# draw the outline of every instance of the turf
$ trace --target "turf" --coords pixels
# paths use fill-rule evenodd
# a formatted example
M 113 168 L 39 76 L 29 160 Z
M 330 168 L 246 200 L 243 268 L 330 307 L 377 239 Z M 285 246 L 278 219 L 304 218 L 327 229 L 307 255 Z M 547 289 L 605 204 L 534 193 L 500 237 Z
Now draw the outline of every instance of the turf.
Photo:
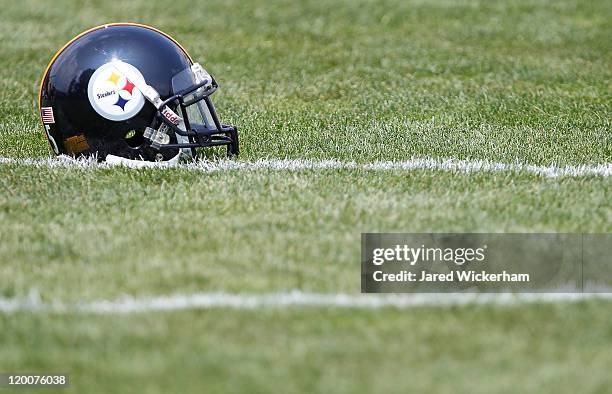
M 48 60 L 68 39 L 92 25 L 127 19 L 151 24 L 172 34 L 219 79 L 222 87 L 216 98 L 223 120 L 238 125 L 243 132 L 243 157 L 333 157 L 367 161 L 375 159 L 402 159 L 415 155 L 519 161 L 537 164 L 606 163 L 612 154 L 610 138 L 610 85 L 612 52 L 610 19 L 612 8 L 608 1 L 524 1 L 491 3 L 486 1 L 431 2 L 411 1 L 304 1 L 207 2 L 205 6 L 193 7 L 190 1 L 177 0 L 169 10 L 166 2 L 141 0 L 123 4 L 57 1 L 52 8 L 35 1 L 20 1 L 18 6 L 5 6 L 0 17 L 1 56 L 4 60 L 1 88 L 0 156 L 40 156 L 48 154 L 34 108 L 38 82 Z
M 359 292 L 360 232 L 426 232 L 431 231 L 514 232 L 529 231 L 552 232 L 609 232 L 612 219 L 609 200 L 610 182 L 603 184 L 600 177 L 545 179 L 530 175 L 437 173 L 433 178 L 431 171 L 418 171 L 413 173 L 339 170 L 292 172 L 263 170 L 219 172 L 206 174 L 181 170 L 165 170 L 33 168 L 19 165 L 0 166 L 0 187 L 10 192 L 0 198 L 0 254 L 6 263 L 0 266 L 0 277 L 11 278 L 0 290 L 6 296 L 26 296 L 33 285 L 45 297 L 75 301 L 82 299 L 111 298 L 123 292 L 134 295 L 188 291 L 277 291 L 298 288 L 309 291 L 330 292 Z
M 215 1 L 196 4 L 189 0 L 110 2 L 25 0 L 3 4 L 0 25 L 0 157 L 39 158 L 49 154 L 36 113 L 39 78 L 52 54 L 74 35 L 96 24 L 125 20 L 150 24 L 175 36 L 222 84 L 214 99 L 223 121 L 240 126 L 243 161 L 264 158 L 334 158 L 359 162 L 405 160 L 411 157 L 438 157 L 549 165 L 591 165 L 612 162 L 612 24 L 612 3 L 604 0 L 432 1 Z M 520 173 L 461 173 L 430 171 L 311 170 L 295 172 L 261 170 L 201 173 L 178 170 L 44 168 L 20 164 L 0 164 L 0 298 L 22 298 L 35 290 L 46 303 L 214 291 L 264 293 L 295 289 L 328 293 L 359 292 L 359 237 L 364 231 L 411 232 L 608 232 L 612 231 L 611 181 L 609 177 L 546 178 Z M 33 313 L 0 314 L 0 371 L 66 371 L 72 375 L 74 392 L 480 392 L 607 392 L 611 337 L 610 302 L 596 301 L 576 304 L 433 308 L 369 311 L 328 309 L 214 310 L 105 316 Z
M 0 348 L 0 367 L 7 370 L 19 369 L 36 370 L 49 368 L 70 373 L 72 388 L 68 391 L 97 393 L 238 392 L 258 393 L 281 392 L 291 393 L 420 392 L 461 393 L 572 392 L 605 393 L 612 381 L 606 367 L 612 362 L 609 344 L 612 339 L 610 315 L 600 311 L 609 309 L 609 303 L 589 302 L 580 304 L 494 307 L 476 306 L 453 308 L 366 311 L 317 309 L 238 311 L 207 311 L 126 316 L 92 316 L 22 315 L 0 316 L 0 339 L 5 345 Z M 24 344 L 33 352 L 22 352 Z

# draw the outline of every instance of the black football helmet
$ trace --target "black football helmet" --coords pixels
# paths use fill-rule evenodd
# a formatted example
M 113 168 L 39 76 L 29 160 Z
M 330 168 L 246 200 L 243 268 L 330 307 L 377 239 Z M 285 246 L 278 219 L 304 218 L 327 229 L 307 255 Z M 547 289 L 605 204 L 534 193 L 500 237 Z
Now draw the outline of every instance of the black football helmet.
M 96 155 L 100 161 L 111 157 L 155 161 L 175 160 L 182 155 L 194 157 L 196 148 L 225 145 L 229 156 L 239 153 L 238 135 L 236 127 L 222 124 L 218 118 L 210 96 L 218 87 L 216 81 L 198 63 L 194 63 L 185 49 L 167 34 L 148 26 L 129 23 L 119 23 L 99 26 L 79 34 L 58 51 L 49 64 L 42 78 L 39 96 L 40 117 L 50 144 L 55 154 L 79 155 Z

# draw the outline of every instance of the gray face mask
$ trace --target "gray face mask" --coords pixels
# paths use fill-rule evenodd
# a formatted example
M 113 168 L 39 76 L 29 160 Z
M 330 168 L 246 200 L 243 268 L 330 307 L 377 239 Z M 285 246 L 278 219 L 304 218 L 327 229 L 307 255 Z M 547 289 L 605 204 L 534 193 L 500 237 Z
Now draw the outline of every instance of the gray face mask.
M 181 155 L 185 157 L 193 157 L 195 147 L 203 146 L 227 145 L 236 147 L 236 151 L 231 153 L 237 154 L 237 133 L 234 127 L 221 125 L 209 96 L 216 91 L 218 86 L 210 74 L 197 63 L 175 75 L 171 82 L 175 96 L 165 100 L 161 99 L 158 92 L 152 87 L 139 75 L 135 75 L 125 63 L 117 61 L 114 66 L 131 81 L 158 110 L 162 121 L 157 129 L 147 127 L 143 136 L 150 141 L 153 148 L 161 150 L 167 148 L 179 148 Z M 176 139 L 176 143 L 170 143 L 173 135 Z M 235 139 L 236 144 L 232 144 Z

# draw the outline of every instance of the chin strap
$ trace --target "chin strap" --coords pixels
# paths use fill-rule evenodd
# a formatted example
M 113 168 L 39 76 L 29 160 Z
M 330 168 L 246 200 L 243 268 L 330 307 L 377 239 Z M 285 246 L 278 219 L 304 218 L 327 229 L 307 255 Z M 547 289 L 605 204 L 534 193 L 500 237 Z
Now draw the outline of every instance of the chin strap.
M 146 81 L 132 70 L 130 66 L 121 60 L 114 60 L 113 65 L 115 69 L 125 76 L 143 95 L 150 103 L 154 105 L 167 120 L 178 127 L 181 131 L 186 131 L 186 127 L 183 119 L 170 108 L 166 105 L 163 105 L 163 101 L 156 89 L 146 83 Z M 170 136 L 167 134 L 168 126 L 162 124 L 158 130 L 147 127 L 144 133 L 144 138 L 150 140 L 153 148 L 158 149 L 162 146 L 170 142 Z M 178 143 L 190 143 L 187 137 L 175 133 Z M 184 156 L 192 157 L 191 149 L 184 148 L 179 150 Z M 203 70 L 197 63 L 191 66 L 193 71 L 196 64 Z

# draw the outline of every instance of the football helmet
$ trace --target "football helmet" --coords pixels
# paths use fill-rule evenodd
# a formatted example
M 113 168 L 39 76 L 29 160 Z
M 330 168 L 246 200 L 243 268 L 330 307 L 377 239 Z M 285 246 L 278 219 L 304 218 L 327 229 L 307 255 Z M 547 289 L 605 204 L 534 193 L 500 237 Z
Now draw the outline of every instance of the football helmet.
M 39 95 L 40 117 L 51 147 L 55 153 L 74 156 L 96 155 L 100 161 L 111 157 L 135 160 L 162 161 L 175 160 L 184 155 L 194 157 L 198 147 L 226 146 L 228 155 L 236 155 L 239 151 L 237 127 L 221 124 L 211 100 L 211 94 L 217 90 L 218 84 L 199 63 L 195 63 L 184 48 L 170 36 L 152 27 L 130 23 L 116 23 L 95 27 L 80 34 L 71 40 L 53 56 L 43 75 Z

